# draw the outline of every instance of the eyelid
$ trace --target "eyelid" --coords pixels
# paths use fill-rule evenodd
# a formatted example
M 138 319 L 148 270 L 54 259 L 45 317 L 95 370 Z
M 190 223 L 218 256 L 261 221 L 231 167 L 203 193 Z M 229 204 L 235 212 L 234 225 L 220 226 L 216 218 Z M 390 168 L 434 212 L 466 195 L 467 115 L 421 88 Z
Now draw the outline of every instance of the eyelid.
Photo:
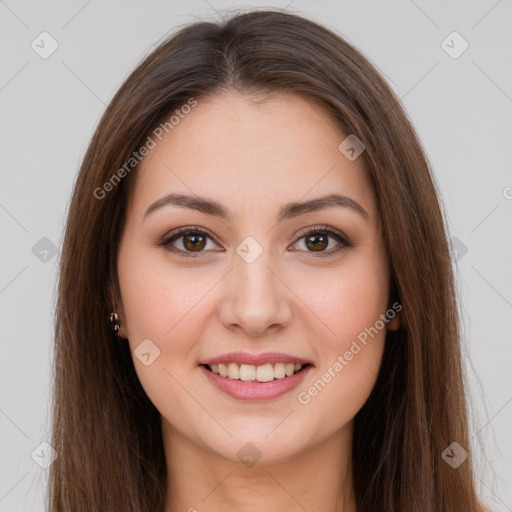
M 164 236 L 162 241 L 165 243 L 172 239 L 179 238 L 179 235 L 188 234 L 194 234 L 205 235 L 212 239 L 216 244 L 216 237 L 210 232 L 204 228 L 200 228 L 196 226 L 183 226 L 185 227 L 178 228 L 165 235 Z
M 328 225 L 317 225 L 309 226 L 300 231 L 297 235 L 296 241 L 308 234 L 315 232 L 324 232 L 331 233 L 336 235 L 344 241 L 347 245 L 350 243 L 348 237 L 344 233 L 339 230 Z

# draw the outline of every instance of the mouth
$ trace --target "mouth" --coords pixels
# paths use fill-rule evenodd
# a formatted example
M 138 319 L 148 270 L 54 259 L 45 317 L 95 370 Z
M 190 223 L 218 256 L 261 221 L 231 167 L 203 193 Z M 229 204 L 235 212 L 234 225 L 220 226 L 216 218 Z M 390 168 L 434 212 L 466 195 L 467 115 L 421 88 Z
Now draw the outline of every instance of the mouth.
M 234 399 L 245 402 L 264 401 L 274 400 L 288 394 L 303 382 L 309 372 L 313 370 L 314 364 L 308 360 L 288 354 L 275 352 L 269 352 L 257 354 L 252 354 L 248 352 L 238 351 L 223 354 L 200 362 L 199 367 L 209 383 L 218 390 Z
M 299 363 L 283 362 L 269 363 L 262 365 L 241 364 L 233 362 L 228 362 L 224 363 L 200 364 L 210 372 L 221 377 L 232 380 L 237 380 L 245 382 L 250 382 L 265 383 L 277 380 L 286 379 L 305 371 L 307 368 L 312 367 L 312 363 L 307 363 L 303 364 Z

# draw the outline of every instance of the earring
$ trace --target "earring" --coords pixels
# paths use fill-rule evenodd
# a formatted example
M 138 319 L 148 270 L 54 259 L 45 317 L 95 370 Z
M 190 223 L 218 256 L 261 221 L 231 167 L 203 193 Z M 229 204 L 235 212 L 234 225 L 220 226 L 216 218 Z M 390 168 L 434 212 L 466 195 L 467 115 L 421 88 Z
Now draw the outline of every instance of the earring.
M 119 317 L 117 313 L 113 312 L 110 315 L 110 321 L 112 330 L 115 335 L 119 338 L 125 339 L 120 333 L 120 328 Z

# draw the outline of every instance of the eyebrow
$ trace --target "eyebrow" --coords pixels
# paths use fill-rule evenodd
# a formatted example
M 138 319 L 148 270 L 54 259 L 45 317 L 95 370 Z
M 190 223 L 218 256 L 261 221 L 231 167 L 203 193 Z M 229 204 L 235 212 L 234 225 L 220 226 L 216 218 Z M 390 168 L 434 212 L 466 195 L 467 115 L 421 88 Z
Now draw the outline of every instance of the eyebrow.
M 348 208 L 362 216 L 367 222 L 370 216 L 365 209 L 356 201 L 346 196 L 338 194 L 331 194 L 303 202 L 293 202 L 285 204 L 280 208 L 278 216 L 278 222 L 296 217 L 304 214 L 319 211 L 331 207 L 341 207 Z M 172 193 L 157 200 L 149 206 L 144 215 L 144 220 L 152 213 L 166 206 L 172 205 L 197 211 L 204 214 L 218 217 L 227 221 L 232 220 L 233 214 L 226 207 L 219 203 L 209 199 L 195 195 L 188 195 Z

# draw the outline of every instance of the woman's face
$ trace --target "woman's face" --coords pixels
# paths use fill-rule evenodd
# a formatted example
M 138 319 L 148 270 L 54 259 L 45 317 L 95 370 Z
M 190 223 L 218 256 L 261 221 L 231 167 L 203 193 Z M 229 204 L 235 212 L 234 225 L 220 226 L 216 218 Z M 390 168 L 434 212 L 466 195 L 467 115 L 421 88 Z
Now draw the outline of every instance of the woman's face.
M 239 93 L 232 92 L 200 101 L 162 138 L 142 161 L 130 201 L 118 256 L 121 297 L 116 297 L 122 334 L 128 338 L 137 374 L 149 398 L 161 413 L 164 432 L 226 459 L 237 461 L 247 455 L 262 462 L 284 461 L 309 449 L 330 437 L 350 432 L 353 418 L 371 393 L 380 366 L 387 325 L 381 321 L 388 308 L 389 279 L 375 199 L 365 173 L 362 158 L 350 160 L 337 148 L 345 138 L 324 109 L 295 95 L 278 95 L 257 104 Z M 216 375 L 202 365 L 220 357 L 230 376 Z M 287 375 L 294 360 L 309 363 L 294 376 Z M 319 200 L 335 193 L 350 199 L 325 202 Z M 180 205 L 164 200 L 171 194 L 183 196 Z M 310 203 L 309 207 L 293 206 L 289 203 Z M 320 233 L 307 235 L 314 226 Z

